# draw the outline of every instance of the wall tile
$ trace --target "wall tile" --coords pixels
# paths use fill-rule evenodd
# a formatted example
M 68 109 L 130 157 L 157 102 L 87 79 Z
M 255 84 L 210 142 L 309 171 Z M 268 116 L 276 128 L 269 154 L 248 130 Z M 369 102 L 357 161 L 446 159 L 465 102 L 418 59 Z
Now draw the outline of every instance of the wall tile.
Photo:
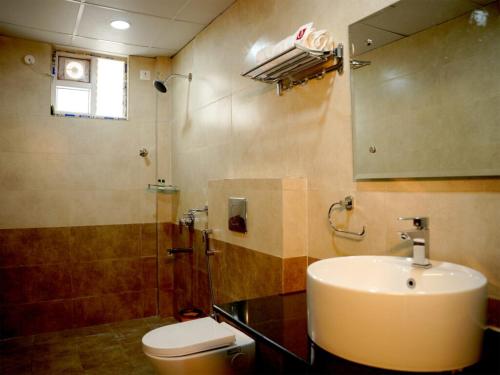
M 179 306 L 186 306 L 182 303 L 176 304 L 178 303 L 175 299 L 178 294 L 171 291 L 161 291 L 159 294 L 159 314 L 165 317 L 169 317 L 173 316 L 176 311 L 179 311 Z
M 71 235 L 70 242 L 70 250 L 71 256 L 74 261 L 85 261 L 101 259 L 136 257 L 140 255 L 140 247 L 141 243 L 140 230 L 140 225 L 133 224 L 129 225 L 72 227 L 70 230 Z
M 143 306 L 141 302 L 142 298 L 140 290 L 137 292 L 128 292 L 108 295 L 104 300 L 104 307 L 106 311 L 111 317 L 111 321 L 117 321 L 135 319 L 143 316 Z
M 155 289 L 145 289 L 141 291 L 142 302 L 143 304 L 143 317 L 154 316 L 159 313 L 158 304 L 158 289 L 154 288 Z M 173 301 L 167 301 L 164 306 L 165 306 L 165 310 L 168 310 L 168 305 L 170 302 L 170 306 L 173 306 Z
M 0 290 L 2 304 L 26 303 L 69 298 L 71 295 L 71 284 L 70 271 L 66 265 L 62 264 L 53 264 L 53 265 L 18 267 L 0 268 L 0 281 L 3 287 Z
M 295 257 L 307 254 L 307 233 L 308 229 L 307 222 L 307 194 L 306 189 L 290 190 L 286 190 L 284 189 L 282 193 L 283 204 L 283 212 L 282 216 L 283 224 L 283 244 L 282 257 L 284 258 Z
M 154 78 L 158 74 L 165 75 L 170 72 L 170 59 L 164 57 L 159 59 L 130 56 L 128 65 L 129 77 L 128 91 L 129 119 L 117 121 L 50 116 L 50 95 L 51 77 L 40 72 L 49 72 L 52 58 L 52 48 L 49 44 L 2 36 L 0 42 L 2 73 L 0 77 L 0 85 L 5 88 L 0 98 L 0 198 L 0 228 L 32 228 L 151 222 L 155 221 L 156 206 L 153 193 L 148 196 L 153 199 L 141 201 L 146 184 L 156 182 L 156 128 L 160 122 L 167 125 L 170 121 L 170 96 L 158 96 L 150 81 L 139 80 L 139 71 L 145 69 L 150 70 Z M 170 175 L 170 162 L 164 164 L 163 160 L 170 160 L 171 147 L 167 147 L 170 138 L 160 143 L 162 155 L 162 174 Z M 31 69 L 19 62 L 19 58 L 27 54 L 32 54 L 37 58 L 36 70 Z M 151 155 L 147 163 L 137 155 L 141 146 L 150 149 Z M 169 133 L 168 129 L 160 133 L 162 137 Z M 20 80 L 27 84 L 19 86 Z
M 279 41 L 296 27 L 313 19 L 317 27 L 330 30 L 336 42 L 348 43 L 348 25 L 392 4 L 392 0 L 359 2 L 318 0 L 308 2 L 267 1 L 237 1 L 173 58 L 172 67 L 180 72 L 201 69 L 198 62 L 211 59 L 206 71 L 210 73 L 209 81 L 199 82 L 197 88 L 210 81 L 215 91 L 190 92 L 188 87 L 180 84 L 172 94 L 173 116 L 173 178 L 183 192 L 177 212 L 178 217 L 186 208 L 201 205 L 207 197 L 205 190 L 208 183 L 208 199 L 211 207 L 209 227 L 214 229 L 214 239 L 275 255 L 271 240 L 263 234 L 270 223 L 265 210 L 256 215 L 263 226 L 256 229 L 264 242 L 250 242 L 250 231 L 246 240 L 226 234 L 226 208 L 224 185 L 211 182 L 206 171 L 213 161 L 217 161 L 216 178 L 233 178 L 275 179 L 300 176 L 307 179 L 308 208 L 306 237 L 308 256 L 314 258 L 363 254 L 404 254 L 408 250 L 399 248 L 394 232 L 398 230 L 397 216 L 405 212 L 414 214 L 418 211 L 432 215 L 434 253 L 442 259 L 455 260 L 483 271 L 490 280 L 490 295 L 498 295 L 498 282 L 495 272 L 498 268 L 493 230 L 498 217 L 483 206 L 483 192 L 499 193 L 499 179 L 353 181 L 350 73 L 348 69 L 342 74 L 330 74 L 324 79 L 293 90 L 280 97 L 275 96 L 273 86 L 254 82 L 239 75 L 252 62 L 252 55 L 258 47 Z M 230 136 L 223 132 L 219 140 L 230 138 L 231 156 L 220 162 L 216 152 L 205 145 L 201 131 L 194 131 L 212 122 L 210 115 L 206 120 L 197 113 L 210 113 L 220 98 L 231 98 Z M 342 227 L 357 230 L 366 224 L 368 235 L 361 241 L 334 235 L 325 218 L 329 205 L 347 195 L 355 196 L 354 210 L 349 213 L 339 212 L 336 217 Z M 468 218 L 474 223 L 465 231 L 453 223 L 453 240 L 447 241 L 448 236 L 443 235 L 445 217 Z M 420 76 L 430 62 L 418 59 L 410 53 L 391 71 L 398 74 L 417 63 Z M 445 48 L 439 54 L 464 59 L 471 57 L 459 50 L 449 50 Z M 466 81 L 449 80 L 449 85 L 456 86 L 457 95 L 470 92 L 462 89 Z M 437 84 L 440 79 L 437 75 L 433 82 L 427 82 L 427 77 L 421 77 L 426 87 Z M 228 67 L 228 72 L 209 67 L 216 63 Z M 447 67 L 445 74 L 450 77 L 455 74 L 454 67 Z M 232 189 L 231 194 L 245 194 L 245 189 Z M 475 112 L 464 108 L 458 111 L 473 116 Z M 411 107 L 417 106 L 422 96 L 409 103 Z M 228 93 L 226 85 L 228 74 L 232 85 Z M 477 90 L 482 81 L 478 79 L 471 91 Z M 492 200 L 491 209 L 495 208 L 493 194 L 484 198 Z M 476 38 L 476 34 L 467 32 L 466 38 Z M 225 112 L 221 110 L 220 119 L 225 122 Z M 470 211 L 475 204 L 482 208 Z M 223 48 L 224 53 L 215 53 Z
M 0 266 L 15 266 L 41 264 L 64 262 L 68 261 L 69 237 L 69 228 L 49 228 L 45 229 L 35 228 L 33 229 L 0 230 Z
M 157 224 L 150 223 L 146 224 L 141 224 L 141 231 L 140 242 L 141 248 L 140 255 L 144 257 L 145 256 L 156 256 L 157 248 Z
M 79 327 L 102 324 L 112 321 L 109 316 L 105 312 L 103 301 L 101 296 L 94 296 L 92 297 L 88 297 L 78 298 L 73 300 L 74 318 L 74 326 Z
M 88 262 L 86 263 L 76 263 L 72 265 L 71 274 L 72 272 L 72 291 L 73 297 L 79 297 L 96 295 L 104 292 L 107 287 L 104 280 L 105 276 L 105 270 L 106 262 Z
M 214 260 L 214 264 L 218 264 L 218 271 L 214 281 L 215 287 L 222 290 L 224 294 L 228 295 L 234 300 L 246 299 L 275 294 L 280 293 L 282 287 L 281 282 L 281 273 L 282 265 L 281 258 L 254 251 L 230 244 L 221 244 L 221 241 L 213 240 L 213 248 L 222 252 L 215 256 L 221 260 Z
M 174 226 L 170 223 L 161 222 L 157 224 L 158 236 L 158 249 L 160 257 L 166 255 L 166 249 L 171 248 L 172 246 L 172 239 L 174 234 Z M 177 234 L 176 230 L 175 234 Z
M 141 257 L 142 263 L 142 289 L 154 288 L 158 288 L 158 282 L 157 261 L 156 257 Z
M 20 303 L 29 301 L 29 285 L 25 276 L 26 274 L 26 267 L 13 267 L 9 268 L 0 268 L 0 282 L 2 286 L 0 289 L 0 298 L 3 304 L 9 304 Z
M 487 309 L 488 313 L 487 324 L 496 327 L 500 327 L 500 300 L 496 299 L 489 299 L 488 301 L 488 305 Z
M 158 259 L 159 267 L 158 272 L 159 288 L 164 291 L 174 289 L 174 275 L 175 259 L 168 257 L 162 257 Z
M 26 304 L 10 306 L 0 306 L 0 336 L 1 338 L 33 334 L 35 332 L 48 332 L 66 329 L 72 327 L 73 317 L 73 307 L 71 301 L 50 301 L 30 304 Z
M 30 301 L 34 302 L 38 301 L 42 301 L 62 299 L 68 299 L 71 295 L 71 271 L 66 264 L 58 264 L 54 265 L 49 265 L 33 267 L 29 275 L 24 275 L 30 282 Z
M 0 304 L 1 336 L 5 337 L 90 325 L 154 315 L 158 312 L 157 294 L 158 280 L 156 249 L 156 226 L 162 243 L 166 247 L 172 243 L 172 228 L 170 223 L 52 228 L 10 229 L 0 230 L 0 239 L 2 246 L 2 260 L 6 266 L 0 266 Z M 165 297 L 161 306 L 164 314 L 173 314 L 174 260 L 165 253 L 160 259 L 161 269 L 160 286 Z M 37 324 L 32 323 L 34 314 L 40 314 L 36 319 Z
M 302 257 L 287 258 L 283 260 L 283 278 L 282 282 L 283 284 L 282 289 L 283 293 L 287 293 L 299 291 L 304 291 L 306 288 L 307 256 L 300 256 Z

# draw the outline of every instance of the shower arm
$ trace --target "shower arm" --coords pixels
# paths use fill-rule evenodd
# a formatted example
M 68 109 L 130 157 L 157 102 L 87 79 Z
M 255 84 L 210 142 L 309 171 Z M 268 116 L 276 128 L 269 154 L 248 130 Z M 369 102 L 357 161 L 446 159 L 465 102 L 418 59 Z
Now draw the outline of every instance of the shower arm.
M 192 80 L 192 73 L 190 73 L 187 75 L 180 74 L 174 73 L 170 75 L 162 82 L 165 84 L 171 79 L 177 77 L 189 79 L 187 80 L 190 81 Z

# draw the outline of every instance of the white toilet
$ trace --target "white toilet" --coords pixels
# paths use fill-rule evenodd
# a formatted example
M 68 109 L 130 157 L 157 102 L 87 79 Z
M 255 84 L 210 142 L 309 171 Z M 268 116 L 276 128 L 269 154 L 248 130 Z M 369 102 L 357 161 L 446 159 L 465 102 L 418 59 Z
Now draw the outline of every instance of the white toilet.
M 155 368 L 158 374 L 163 375 L 201 374 L 206 375 L 239 374 L 249 373 L 253 366 L 255 354 L 255 341 L 233 327 L 225 323 L 219 323 L 213 319 L 208 317 L 157 328 L 149 332 L 142 337 L 143 350 Z

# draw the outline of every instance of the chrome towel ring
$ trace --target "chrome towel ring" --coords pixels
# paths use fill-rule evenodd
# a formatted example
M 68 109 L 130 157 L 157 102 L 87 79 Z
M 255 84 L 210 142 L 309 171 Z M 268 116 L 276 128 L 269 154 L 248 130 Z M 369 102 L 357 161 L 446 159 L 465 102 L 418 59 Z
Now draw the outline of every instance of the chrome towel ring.
M 346 234 L 348 235 L 355 236 L 361 238 L 366 234 L 366 228 L 364 225 L 361 232 L 355 232 L 339 229 L 336 227 L 334 222 L 332 218 L 332 214 L 335 207 L 339 206 L 349 211 L 353 209 L 353 196 L 347 196 L 343 200 L 333 203 L 330 207 L 328 211 L 328 220 L 331 226 L 336 233 Z

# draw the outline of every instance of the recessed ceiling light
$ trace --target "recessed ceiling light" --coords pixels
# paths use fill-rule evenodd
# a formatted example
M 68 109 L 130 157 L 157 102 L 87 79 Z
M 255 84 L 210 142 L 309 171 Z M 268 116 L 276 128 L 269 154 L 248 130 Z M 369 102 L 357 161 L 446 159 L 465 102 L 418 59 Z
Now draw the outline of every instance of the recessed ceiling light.
M 130 23 L 126 21 L 122 20 L 116 20 L 114 21 L 113 21 L 109 24 L 114 28 L 120 30 L 125 30 L 129 28 L 130 27 Z

